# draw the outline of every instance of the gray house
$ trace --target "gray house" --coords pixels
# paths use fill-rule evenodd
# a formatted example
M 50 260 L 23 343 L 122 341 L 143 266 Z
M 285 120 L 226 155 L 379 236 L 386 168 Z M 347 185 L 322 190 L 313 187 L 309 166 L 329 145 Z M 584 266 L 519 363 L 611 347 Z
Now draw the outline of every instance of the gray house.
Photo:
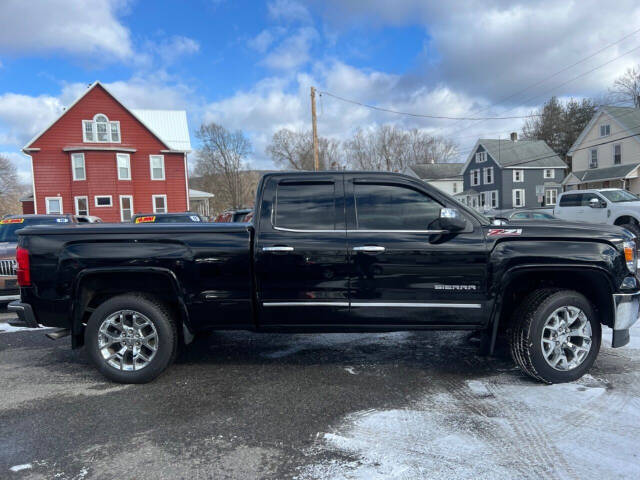
M 479 139 L 471 152 L 462 170 L 464 191 L 456 195 L 457 199 L 479 211 L 542 207 L 555 205 L 558 193 L 563 189 L 561 183 L 565 176 L 567 165 L 551 149 L 543 140 L 517 141 L 517 134 L 511 134 L 511 140 Z

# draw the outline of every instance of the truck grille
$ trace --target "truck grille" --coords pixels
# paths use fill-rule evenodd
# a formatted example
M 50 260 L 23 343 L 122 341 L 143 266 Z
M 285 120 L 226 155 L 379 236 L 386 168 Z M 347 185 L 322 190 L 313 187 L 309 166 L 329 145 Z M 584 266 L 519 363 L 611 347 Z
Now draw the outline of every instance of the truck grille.
M 0 276 L 16 276 L 16 270 L 17 266 L 16 261 L 12 259 L 6 260 L 0 260 Z

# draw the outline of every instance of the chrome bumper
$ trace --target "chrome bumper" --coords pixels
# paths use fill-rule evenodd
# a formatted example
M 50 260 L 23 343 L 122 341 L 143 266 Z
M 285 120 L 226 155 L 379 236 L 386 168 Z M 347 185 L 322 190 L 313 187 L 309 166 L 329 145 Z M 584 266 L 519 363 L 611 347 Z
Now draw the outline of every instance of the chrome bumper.
M 629 341 L 629 329 L 638 319 L 640 315 L 640 292 L 630 294 L 613 294 L 614 306 L 614 320 L 612 345 L 614 348 L 626 345 Z

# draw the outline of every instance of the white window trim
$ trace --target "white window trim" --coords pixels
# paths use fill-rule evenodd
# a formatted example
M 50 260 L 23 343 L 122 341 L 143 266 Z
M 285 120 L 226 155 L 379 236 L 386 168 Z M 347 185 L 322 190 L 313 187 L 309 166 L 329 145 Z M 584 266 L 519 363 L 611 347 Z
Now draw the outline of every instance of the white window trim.
M 79 213 L 78 200 L 81 199 L 86 199 L 87 211 L 86 216 L 90 215 L 88 196 L 75 196 L 74 199 L 75 214 L 78 215 L 82 215 Z
M 87 177 L 86 172 L 86 165 L 84 153 L 72 153 L 70 157 L 71 158 L 71 162 L 72 174 L 73 181 L 85 181 Z M 74 163 L 74 157 L 81 157 L 82 159 L 82 163 L 83 167 L 82 168 L 84 176 L 83 178 L 76 178 L 76 171 Z
M 611 131 L 610 124 L 601 124 L 600 127 L 600 136 L 601 138 L 606 137 L 611 135 Z M 605 132 L 604 136 L 602 133 L 603 129 L 603 128 L 604 126 Z M 609 133 L 606 133 L 606 127 L 608 127 L 609 131 Z
M 165 168 L 164 155 L 149 155 L 150 175 L 150 179 L 154 181 L 162 181 L 166 179 Z M 152 159 L 153 157 L 157 157 L 161 158 L 162 162 L 162 178 L 153 178 L 153 166 Z
M 130 156 L 129 154 L 121 153 L 117 153 L 116 156 L 116 160 L 117 176 L 118 180 L 126 180 L 130 181 L 131 179 L 131 165 Z M 126 158 L 127 162 L 128 178 L 124 178 L 120 176 L 120 172 L 119 159 L 121 157 Z
M 524 207 L 526 205 L 525 194 L 525 189 L 513 189 L 512 194 L 512 204 L 514 208 Z M 520 192 L 521 193 L 520 197 L 522 201 L 522 203 L 518 205 L 516 203 L 516 192 Z
M 112 195 L 95 195 L 94 198 L 94 204 L 96 208 L 108 208 L 113 206 Z M 109 205 L 98 205 L 98 203 L 97 199 L 100 198 L 106 198 L 108 197 L 110 201 Z
M 544 198 L 545 202 L 545 206 L 555 206 L 557 203 L 557 197 L 558 197 L 556 189 L 546 189 L 545 192 Z M 548 199 L 548 194 L 552 194 L 550 193 L 553 193 L 555 197 L 553 203 L 549 202 Z
M 122 133 L 120 129 L 120 121 L 113 121 L 109 120 L 105 114 L 99 113 L 90 120 L 82 120 L 82 124 L 83 140 L 84 143 L 121 143 Z M 107 127 L 107 140 L 99 140 L 98 135 L 96 117 L 103 116 L 108 120 L 105 122 L 99 122 L 102 123 L 106 123 Z M 92 127 L 93 140 L 88 140 L 86 136 L 85 125 L 86 123 L 90 123 Z M 111 125 L 116 123 L 118 132 L 118 140 L 114 141 L 112 136 Z
M 165 194 L 159 194 L 155 195 L 152 195 L 152 202 L 153 212 L 156 213 L 168 213 L 167 195 Z M 164 212 L 157 212 L 156 205 L 156 201 L 155 203 L 156 198 L 160 198 L 160 197 L 164 198 Z
M 489 192 L 490 207 L 494 209 L 497 209 L 499 205 L 499 192 L 498 190 L 494 190 Z M 495 193 L 495 204 L 494 206 L 493 199 L 493 195 L 491 195 Z
M 617 165 L 622 165 L 622 161 L 623 155 L 622 150 L 622 144 L 623 143 L 620 142 L 612 144 L 612 163 L 614 166 Z M 615 147 L 618 146 L 620 147 L 620 163 L 618 164 L 615 163 Z
M 483 181 L 485 185 L 489 185 L 494 183 L 493 167 L 487 167 L 483 169 Z M 487 173 L 491 172 L 491 181 L 489 182 L 487 178 Z
M 589 154 L 588 161 L 588 165 L 589 169 L 598 168 L 598 164 L 599 158 L 598 150 L 597 148 L 593 148 L 588 150 L 588 156 Z M 593 158 L 592 154 L 595 150 L 596 154 L 595 161 L 595 167 L 592 167 L 592 162 Z
M 125 220 L 123 214 L 123 207 L 122 202 L 123 198 L 128 198 L 130 199 L 130 203 L 131 217 L 132 218 L 134 214 L 134 209 L 133 196 L 131 195 L 120 195 L 119 198 L 120 208 L 120 212 L 121 222 L 125 222 Z
M 481 178 L 480 171 L 479 169 L 472 169 L 471 171 L 470 169 L 471 178 L 470 185 L 472 186 L 476 186 L 480 185 Z M 475 175 L 476 171 L 477 173 L 477 180 L 476 182 Z
M 53 197 L 45 197 L 45 202 L 46 214 L 51 214 L 51 212 L 49 208 L 49 200 L 59 200 L 60 204 L 60 210 L 61 210 L 59 214 L 63 214 L 64 212 L 63 200 L 61 196 L 55 196 Z
M 518 169 L 517 170 L 513 170 L 513 183 L 523 183 L 524 181 L 524 170 Z M 519 172 L 520 177 L 519 181 L 517 178 L 517 174 Z
M 486 162 L 487 158 L 487 152 L 485 151 L 481 151 L 483 152 L 476 152 L 475 157 L 476 163 L 482 163 Z
M 546 179 L 551 179 L 555 178 L 555 173 L 554 169 L 550 168 L 552 169 L 544 169 L 543 172 L 543 178 Z M 547 172 L 548 172 L 552 173 L 548 176 L 547 177 Z

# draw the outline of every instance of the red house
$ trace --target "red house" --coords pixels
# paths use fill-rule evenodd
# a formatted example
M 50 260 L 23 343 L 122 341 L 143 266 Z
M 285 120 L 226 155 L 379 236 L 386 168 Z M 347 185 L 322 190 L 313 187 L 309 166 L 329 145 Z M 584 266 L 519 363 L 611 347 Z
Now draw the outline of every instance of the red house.
M 23 213 L 71 213 L 97 216 L 106 222 L 128 221 L 133 213 L 148 213 L 180 212 L 189 210 L 187 163 L 186 155 L 191 149 L 186 112 L 166 110 L 136 110 L 127 108 L 100 83 L 95 82 L 48 127 L 25 146 L 22 151 L 31 157 L 33 180 L 33 204 L 29 206 L 29 198 L 23 201 Z

